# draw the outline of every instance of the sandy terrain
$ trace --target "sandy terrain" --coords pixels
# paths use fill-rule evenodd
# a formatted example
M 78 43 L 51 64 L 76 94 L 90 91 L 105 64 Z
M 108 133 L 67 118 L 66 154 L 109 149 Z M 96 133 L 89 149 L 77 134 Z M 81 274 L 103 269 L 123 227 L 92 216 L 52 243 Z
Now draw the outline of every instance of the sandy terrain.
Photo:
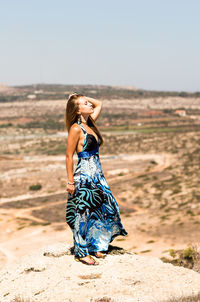
M 122 221 L 129 234 L 126 238 L 119 237 L 115 239 L 115 245 L 146 256 L 155 256 L 160 258 L 167 255 L 170 248 L 178 249 L 187 247 L 189 243 L 198 243 L 200 232 L 198 226 L 200 222 L 200 212 L 198 186 L 199 188 L 199 152 L 200 132 L 198 128 L 199 121 L 192 119 L 188 116 L 181 118 L 169 116 L 152 119 L 147 117 L 136 120 L 154 126 L 155 131 L 137 134 L 133 131 L 104 131 L 105 144 L 100 151 L 102 166 L 105 176 L 120 207 Z M 0 173 L 0 226 L 2 231 L 0 235 L 0 267 L 3 268 L 6 264 L 13 263 L 23 255 L 44 245 L 60 241 L 72 245 L 72 233 L 65 221 L 66 191 L 65 149 L 66 145 L 66 133 L 62 130 L 20 127 L 17 124 L 25 126 L 30 122 L 37 119 L 43 120 L 45 116 L 55 117 L 56 121 L 62 121 L 66 101 L 16 102 L 1 104 L 0 121 L 1 125 L 12 121 L 12 127 L 0 127 L 1 136 Z M 133 123 L 131 113 L 142 110 L 185 107 L 194 110 L 199 109 L 199 99 L 167 98 L 165 99 L 131 100 L 105 100 L 102 118 L 99 122 L 100 127 L 107 118 L 107 112 L 112 116 L 113 103 L 116 107 L 116 112 L 122 112 L 124 116 L 119 118 L 116 123 L 124 122 L 124 118 Z M 161 128 L 167 119 L 175 126 L 180 125 L 174 132 L 155 132 Z M 30 185 L 41 184 L 41 189 L 32 191 Z M 109 123 L 114 125 L 114 120 Z

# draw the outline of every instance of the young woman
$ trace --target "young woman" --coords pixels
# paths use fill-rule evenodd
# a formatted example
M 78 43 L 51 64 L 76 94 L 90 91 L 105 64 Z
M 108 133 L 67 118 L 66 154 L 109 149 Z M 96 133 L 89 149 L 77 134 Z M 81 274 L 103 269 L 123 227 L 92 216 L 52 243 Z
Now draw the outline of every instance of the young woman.
M 66 165 L 68 180 L 66 191 L 68 192 L 66 210 L 66 221 L 72 230 L 74 243 L 74 250 L 75 260 L 80 261 L 85 264 L 90 264 L 95 265 L 99 264 L 95 258 L 91 257 L 90 253 L 98 258 L 104 258 L 108 249 L 109 244 L 116 236 L 121 235 L 125 236 L 128 234 L 121 223 L 119 207 L 110 189 L 102 171 L 99 155 L 99 148 L 103 143 L 103 138 L 95 123 L 102 109 L 102 102 L 92 98 L 87 97 L 80 94 L 74 93 L 69 96 L 66 107 L 65 119 L 65 123 L 68 133 L 66 155 Z M 73 171 L 73 155 L 76 150 L 78 157 L 78 162 L 75 171 Z

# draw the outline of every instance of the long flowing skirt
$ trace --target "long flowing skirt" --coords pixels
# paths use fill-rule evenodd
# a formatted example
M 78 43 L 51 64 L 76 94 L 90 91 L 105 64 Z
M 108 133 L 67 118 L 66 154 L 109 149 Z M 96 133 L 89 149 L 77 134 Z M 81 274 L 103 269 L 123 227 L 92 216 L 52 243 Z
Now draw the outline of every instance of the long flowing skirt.
M 74 247 L 74 253 L 76 257 L 84 257 L 88 255 L 92 252 L 103 251 L 107 251 L 109 244 L 116 236 L 121 235 L 125 236 L 128 234 L 121 222 L 119 207 L 111 191 L 102 171 L 101 164 L 98 152 L 85 152 L 89 156 L 85 157 L 79 157 L 77 165 L 74 172 L 75 190 L 74 194 L 68 193 L 66 212 L 66 221 L 73 233 Z

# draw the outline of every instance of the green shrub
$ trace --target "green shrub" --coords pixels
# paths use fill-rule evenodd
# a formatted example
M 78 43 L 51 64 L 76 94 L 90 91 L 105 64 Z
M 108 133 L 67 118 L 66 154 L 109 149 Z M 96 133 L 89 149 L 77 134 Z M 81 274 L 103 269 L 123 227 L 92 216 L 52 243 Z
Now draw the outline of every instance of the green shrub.
M 1 123 L 0 128 L 2 128 L 12 127 L 14 125 L 12 123 L 8 123 L 6 124 L 2 124 Z
M 29 190 L 40 190 L 42 187 L 42 185 L 38 183 L 38 184 L 33 185 L 29 186 Z

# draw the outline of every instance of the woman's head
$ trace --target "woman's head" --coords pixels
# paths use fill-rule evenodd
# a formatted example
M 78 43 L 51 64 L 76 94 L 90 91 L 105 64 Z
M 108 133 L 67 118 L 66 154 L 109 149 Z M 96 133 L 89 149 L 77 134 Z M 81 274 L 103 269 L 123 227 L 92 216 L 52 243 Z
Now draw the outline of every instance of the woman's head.
M 100 136 L 102 142 L 103 144 L 103 139 L 100 132 L 97 127 L 95 123 L 95 122 L 90 115 L 91 114 L 93 113 L 94 109 L 92 105 L 84 95 L 76 93 L 74 93 L 69 95 L 66 106 L 65 119 L 65 125 L 67 129 L 68 132 L 70 128 L 75 122 L 80 121 L 81 123 L 81 115 L 86 116 L 88 116 L 87 123 L 94 131 L 96 134 Z
M 77 113 L 80 115 L 88 115 L 92 113 L 93 113 L 94 109 L 92 105 L 88 100 L 86 97 L 82 96 L 81 95 L 78 99 L 79 109 Z
M 89 116 L 92 112 L 93 114 L 94 109 L 92 105 L 85 96 L 81 94 L 74 93 L 70 95 L 67 102 L 65 120 L 66 127 L 69 131 L 69 129 L 74 122 L 81 121 L 81 115 Z

